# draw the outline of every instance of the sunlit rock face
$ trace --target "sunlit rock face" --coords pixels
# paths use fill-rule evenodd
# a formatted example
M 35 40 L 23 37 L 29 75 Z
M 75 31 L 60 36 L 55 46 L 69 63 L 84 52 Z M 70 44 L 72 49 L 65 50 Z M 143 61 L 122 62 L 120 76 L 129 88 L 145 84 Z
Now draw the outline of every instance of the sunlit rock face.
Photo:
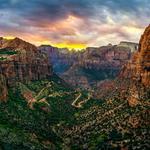
M 150 24 L 146 29 L 144 33 L 141 38 L 140 42 L 139 55 L 139 59 L 138 57 L 137 62 L 140 62 L 141 68 L 141 82 L 146 86 L 150 86 Z
M 119 77 L 122 79 L 126 79 L 130 81 L 129 90 L 129 95 L 128 101 L 130 106 L 135 106 L 140 103 L 141 99 L 142 99 L 143 95 L 147 94 L 148 95 L 150 87 L 150 24 L 145 30 L 145 31 L 141 37 L 139 44 L 139 49 L 137 53 L 133 55 L 133 57 L 131 61 L 125 65 L 124 69 L 121 72 Z M 149 96 L 148 97 L 149 99 Z
M 48 60 L 47 56 L 44 54 L 39 52 L 37 48 L 33 45 L 22 40 L 18 38 L 16 38 L 12 40 L 6 40 L 2 38 L 0 40 L 0 76 L 1 74 L 0 82 L 3 83 L 4 86 L 5 82 L 9 88 L 18 82 L 27 82 L 33 80 L 38 80 L 46 78 L 52 75 L 53 74 L 52 67 L 49 63 Z M 1 98 L 2 100 L 5 99 L 5 94 L 1 93 L 0 94 L 2 96 Z M 4 87 L 4 92 L 6 91 Z
M 133 56 L 132 60 L 125 66 L 123 72 L 122 70 L 121 76 L 125 77 L 126 78 L 131 78 L 132 80 L 140 82 L 142 84 L 147 87 L 150 86 L 150 24 L 146 29 L 144 33 L 141 37 L 139 45 L 139 51 L 134 55 Z

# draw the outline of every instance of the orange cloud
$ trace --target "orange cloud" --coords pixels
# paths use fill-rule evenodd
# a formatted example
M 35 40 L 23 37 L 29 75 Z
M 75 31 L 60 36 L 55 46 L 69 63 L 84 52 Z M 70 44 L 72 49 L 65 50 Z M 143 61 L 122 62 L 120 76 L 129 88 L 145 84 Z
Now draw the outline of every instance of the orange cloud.
M 49 20 L 42 22 L 38 22 L 38 25 L 33 24 L 33 26 L 27 26 L 23 28 L 16 28 L 16 30 L 12 30 L 12 29 L 4 31 L 0 31 L 0 34 L 6 38 L 9 39 L 15 38 L 13 36 L 21 38 L 28 42 L 32 43 L 38 46 L 43 44 L 55 46 L 60 48 L 79 49 L 77 50 L 84 49 L 90 46 L 98 46 L 105 45 L 108 43 L 116 44 L 120 42 L 122 40 L 127 40 L 131 41 L 136 42 L 142 32 L 143 28 L 138 27 L 138 23 L 137 25 L 134 21 L 127 20 L 129 19 L 125 17 L 125 19 L 126 19 L 124 24 L 117 24 L 109 14 L 107 17 L 107 22 L 109 23 L 102 23 L 101 20 L 97 20 L 93 19 L 84 20 L 84 18 L 80 18 L 79 16 L 71 15 L 71 14 L 60 20 L 55 21 Z

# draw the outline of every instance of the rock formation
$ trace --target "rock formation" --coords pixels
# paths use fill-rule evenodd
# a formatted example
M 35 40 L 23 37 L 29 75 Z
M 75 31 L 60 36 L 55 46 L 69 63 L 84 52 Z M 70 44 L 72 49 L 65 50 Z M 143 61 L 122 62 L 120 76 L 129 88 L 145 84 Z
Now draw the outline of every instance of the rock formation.
M 125 41 L 121 41 L 118 45 L 118 47 L 126 47 L 131 49 L 131 52 L 134 52 L 138 50 L 138 45 L 139 47 L 138 43 L 128 42 Z
M 77 52 L 75 51 L 70 51 L 67 49 L 62 49 L 55 47 L 44 45 L 39 47 L 39 50 L 48 54 L 50 63 L 52 63 L 55 72 L 61 76 L 61 77 L 72 85 L 76 87 L 89 88 L 94 85 L 99 83 L 96 82 L 110 78 L 115 78 L 121 69 L 123 65 L 129 61 L 133 52 L 137 51 L 138 44 L 129 42 L 122 42 L 118 45 L 114 45 L 110 44 L 109 45 L 96 48 L 94 47 L 89 47 L 82 51 Z
M 52 63 L 54 71 L 58 74 L 60 75 L 62 74 L 70 68 L 73 64 L 77 62 L 80 57 L 80 52 L 72 51 L 67 50 L 69 49 L 63 48 L 59 48 L 48 45 L 43 45 L 39 47 L 39 50 L 47 54 L 49 58 L 49 62 Z
M 145 103 L 144 101 L 150 99 L 150 51 L 150 25 L 149 25 L 141 37 L 139 44 L 138 51 L 133 53 L 130 60 L 125 63 L 116 79 L 113 81 L 109 81 L 99 82 L 96 86 L 95 94 L 94 96 L 98 98 L 102 98 L 108 97 L 108 99 L 118 93 L 118 97 L 124 99 L 128 100 L 128 104 L 132 107 L 134 107 L 143 103 Z M 105 85 L 105 90 L 103 89 L 103 85 Z M 146 103 L 146 105 L 149 105 L 147 102 Z
M 126 64 L 124 68 L 121 72 L 119 77 L 122 79 L 125 79 L 130 81 L 129 90 L 129 95 L 128 101 L 130 106 L 135 106 L 140 103 L 141 100 L 144 94 L 147 93 L 147 95 L 150 91 L 149 92 L 150 86 L 150 24 L 146 29 L 144 33 L 141 37 L 139 44 L 139 49 L 137 53 L 135 54 L 130 62 Z
M 12 40 L 4 40 L 2 37 L 0 40 L 0 76 L 1 74 L 0 82 L 4 84 L 6 83 L 9 87 L 13 86 L 17 82 L 27 82 L 33 80 L 37 80 L 41 79 L 46 78 L 51 75 L 52 75 L 52 68 L 48 61 L 47 56 L 44 54 L 39 52 L 37 48 L 33 45 L 22 40 L 18 38 L 16 38 Z M 1 98 L 0 96 L 1 100 L 6 99 L 6 98 L 7 93 L 5 87 L 2 93 L 0 93 L 0 95 L 2 96 Z M 6 94 L 3 94 L 4 91 Z
M 8 92 L 7 89 L 6 80 L 2 74 L 0 74 L 0 100 L 5 101 L 6 101 Z
M 123 64 L 130 59 L 131 54 L 131 50 L 130 49 L 125 47 L 111 46 L 102 46 L 104 47 L 96 48 L 87 48 L 83 56 L 84 58 L 80 61 L 81 66 L 85 66 L 86 68 L 95 67 L 97 69 L 104 67 L 111 68 L 118 68 L 122 67 Z
M 131 49 L 126 47 L 120 46 L 114 45 L 116 46 L 110 45 L 106 46 L 103 46 L 98 48 L 90 47 L 85 50 L 82 55 L 81 59 L 80 59 L 64 73 L 62 77 L 72 84 L 72 85 L 76 86 L 80 86 L 85 88 L 98 84 L 98 82 L 102 80 L 115 78 L 120 71 L 123 65 L 129 61 L 132 55 Z M 88 86 L 87 84 L 88 82 Z
M 150 86 L 150 24 L 146 29 L 144 33 L 141 37 L 139 45 L 139 49 L 137 53 L 133 56 L 132 60 L 125 66 L 123 72 L 122 70 L 121 76 L 128 78 L 130 78 L 135 81 L 139 82 L 145 86 Z

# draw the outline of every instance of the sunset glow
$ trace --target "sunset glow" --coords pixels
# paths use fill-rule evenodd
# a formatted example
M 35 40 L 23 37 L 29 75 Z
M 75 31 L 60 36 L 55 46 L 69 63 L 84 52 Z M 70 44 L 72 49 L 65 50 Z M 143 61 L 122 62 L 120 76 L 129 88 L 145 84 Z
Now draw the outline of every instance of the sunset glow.
M 92 1 L 90 0 L 82 0 L 68 1 L 52 0 L 48 1 L 40 0 L 37 1 L 33 0 L 29 1 L 11 0 L 1 0 L 0 11 L 0 35 L 8 39 L 12 39 L 13 37 L 17 37 L 21 38 L 38 46 L 42 44 L 48 44 L 59 47 L 66 47 L 70 49 L 82 49 L 86 47 L 97 46 L 105 45 L 109 43 L 116 44 L 122 41 L 127 41 L 138 42 L 140 37 L 144 29 L 149 23 L 150 3 L 146 3 L 147 0 L 141 1 L 135 0 L 131 0 L 130 3 L 128 1 L 116 0 L 118 1 L 111 0 L 107 1 L 97 0 Z
M 71 50 L 71 49 L 75 49 L 80 50 L 85 49 L 87 46 L 83 44 L 77 43 L 60 43 L 52 45 L 55 46 L 59 48 L 67 48 Z
M 9 40 L 14 39 L 16 37 L 10 36 L 5 36 L 2 38 Z
M 42 41 L 40 42 L 39 40 L 39 42 L 35 44 L 40 45 L 49 45 L 60 48 L 68 48 L 70 50 L 74 49 L 79 50 L 85 49 L 87 46 L 87 45 L 80 43 L 68 43 L 70 42 L 66 43 L 68 42 L 64 43 L 53 43 L 49 41 Z

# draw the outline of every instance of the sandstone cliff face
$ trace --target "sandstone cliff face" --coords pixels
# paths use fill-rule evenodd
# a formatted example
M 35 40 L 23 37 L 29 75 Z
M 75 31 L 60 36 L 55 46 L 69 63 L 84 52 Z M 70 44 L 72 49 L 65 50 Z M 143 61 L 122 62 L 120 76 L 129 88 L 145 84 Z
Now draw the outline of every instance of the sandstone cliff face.
M 52 69 L 51 65 L 49 63 L 47 58 L 45 54 L 40 53 L 37 48 L 33 45 L 22 40 L 18 38 L 16 38 L 12 40 L 3 40 L 1 37 L 0 52 L 0 75 L 4 77 L 1 77 L 0 79 L 1 81 L 0 82 L 2 83 L 6 82 L 8 87 L 10 87 L 14 85 L 17 81 L 22 82 L 27 82 L 33 80 L 38 80 L 46 78 L 49 76 L 51 76 L 53 72 Z M 3 97 L 5 94 L 1 93 L 0 94 L 2 98 L 1 98 L 3 101 Z M 7 91 L 6 94 L 7 96 Z
M 74 64 L 63 74 L 62 78 L 66 79 L 65 80 L 73 85 L 78 87 L 79 86 L 85 88 L 89 88 L 99 84 L 98 82 L 102 81 L 102 80 L 115 78 L 121 69 L 123 65 L 129 61 L 132 55 L 131 51 L 132 50 L 126 47 L 107 45 L 109 46 L 105 46 L 98 48 L 96 48 L 90 47 L 85 50 L 86 51 L 82 53 L 82 57 Z
M 8 92 L 7 89 L 6 81 L 5 77 L 1 74 L 0 75 L 0 100 L 5 101 L 6 101 Z
M 111 46 L 102 46 L 104 47 L 96 48 L 87 48 L 87 49 L 83 55 L 83 59 L 79 62 L 81 66 L 88 67 L 86 68 L 95 67 L 97 69 L 102 68 L 103 66 L 103 68 L 107 67 L 112 68 L 118 68 L 122 67 L 122 65 L 130 59 L 131 55 L 131 51 L 130 49 L 125 47 Z
M 140 83 L 147 87 L 149 87 L 150 85 L 150 24 L 146 29 L 144 33 L 141 37 L 139 45 L 139 51 L 134 55 L 133 56 L 132 60 L 126 65 L 125 66 L 123 70 L 120 75 L 122 77 L 124 77 Z
M 133 56 L 132 60 L 127 64 L 126 64 L 124 68 L 121 72 L 119 77 L 122 79 L 126 79 L 130 81 L 129 87 L 128 92 L 129 90 L 129 94 L 128 101 L 130 106 L 134 106 L 138 105 L 141 101 L 141 100 L 145 93 L 148 94 L 150 91 L 149 92 L 150 86 L 150 24 L 145 30 L 144 34 L 141 37 L 139 44 L 139 51 L 135 54 Z M 146 98 L 149 99 L 149 98 L 150 97 Z
M 140 71 L 141 77 L 141 81 L 144 85 L 148 87 L 149 85 L 150 87 L 150 24 L 146 29 L 144 33 L 141 38 L 140 43 L 139 54 L 139 58 L 137 58 L 137 62 L 140 62 L 141 69 Z

